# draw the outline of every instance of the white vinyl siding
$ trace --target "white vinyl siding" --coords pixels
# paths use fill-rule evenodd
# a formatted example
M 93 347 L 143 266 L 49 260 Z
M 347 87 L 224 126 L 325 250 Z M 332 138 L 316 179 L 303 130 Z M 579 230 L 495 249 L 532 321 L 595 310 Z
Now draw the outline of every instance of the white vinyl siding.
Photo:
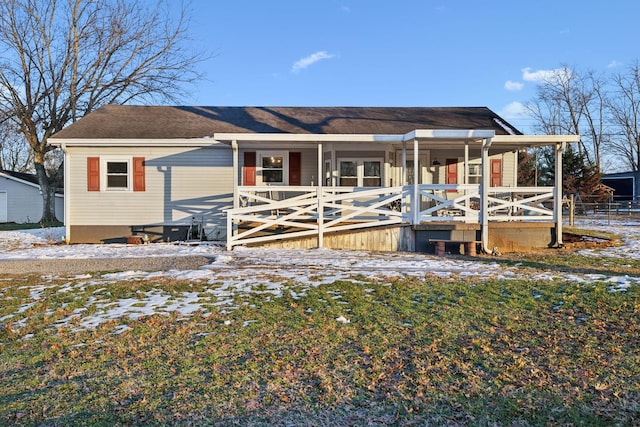
M 5 191 L 0 191 L 0 223 L 8 222 L 8 209 L 7 196 L 7 192 Z
M 4 176 L 0 176 L 0 193 L 4 193 L 4 202 L 5 206 L 4 211 L 5 219 L 2 221 L 2 212 L 0 212 L 0 222 L 33 223 L 39 222 L 42 217 L 43 203 L 42 195 L 37 185 L 11 179 Z M 60 203 L 56 203 L 56 215 L 59 220 L 63 220 L 63 210 Z M 4 209 L 1 205 L 3 202 L 0 200 L 0 209 Z M 56 196 L 56 200 L 62 198 Z
M 66 156 L 67 170 L 68 218 L 70 225 L 120 225 L 189 224 L 193 216 L 204 219 L 206 223 L 221 226 L 225 224 L 224 209 L 232 207 L 233 184 L 232 179 L 232 150 L 226 146 L 209 148 L 186 147 L 179 149 L 173 147 L 143 148 L 98 148 L 70 147 Z M 145 191 L 107 191 L 87 192 L 87 157 L 98 157 L 106 159 L 122 158 L 125 154 L 128 158 L 145 157 Z

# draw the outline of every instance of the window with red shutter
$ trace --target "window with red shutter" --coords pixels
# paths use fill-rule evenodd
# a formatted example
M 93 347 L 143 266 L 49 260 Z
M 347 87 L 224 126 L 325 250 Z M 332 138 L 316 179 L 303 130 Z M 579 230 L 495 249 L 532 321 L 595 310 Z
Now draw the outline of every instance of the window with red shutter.
M 243 180 L 243 185 L 250 186 L 256 186 L 256 152 L 244 152 Z
M 491 159 L 491 169 L 490 182 L 490 186 L 495 187 L 502 186 L 502 163 L 501 159 Z
M 100 191 L 100 157 L 87 157 L 87 191 Z
M 446 159 L 446 184 L 458 184 L 458 159 Z M 454 192 L 457 190 L 447 190 L 447 192 Z
M 293 186 L 297 186 L 301 185 L 301 152 L 289 152 L 289 185 Z
M 145 179 L 145 157 L 133 157 L 133 191 L 145 191 L 146 184 Z

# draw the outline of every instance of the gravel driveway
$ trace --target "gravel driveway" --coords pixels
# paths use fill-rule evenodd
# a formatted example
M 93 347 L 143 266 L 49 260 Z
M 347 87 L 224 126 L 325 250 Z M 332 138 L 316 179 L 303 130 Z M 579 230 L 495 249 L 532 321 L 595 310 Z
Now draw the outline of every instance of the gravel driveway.
M 0 274 L 27 274 L 31 273 L 56 275 L 61 274 L 78 274 L 99 271 L 163 271 L 175 269 L 180 270 L 188 270 L 197 269 L 201 266 L 209 263 L 213 260 L 200 256 L 179 256 L 177 257 L 124 258 L 58 259 L 12 260 L 0 260 Z

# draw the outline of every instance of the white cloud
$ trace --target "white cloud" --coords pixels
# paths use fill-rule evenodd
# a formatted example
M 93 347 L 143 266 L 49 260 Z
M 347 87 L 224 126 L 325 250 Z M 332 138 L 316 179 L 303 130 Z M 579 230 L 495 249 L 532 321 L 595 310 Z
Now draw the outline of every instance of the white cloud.
M 310 55 L 306 57 L 302 58 L 295 62 L 291 70 L 292 73 L 296 73 L 304 69 L 305 69 L 321 60 L 334 58 L 336 56 L 325 51 L 320 51 Z
M 616 60 L 612 60 L 607 66 L 607 68 L 616 68 L 623 65 L 622 64 L 622 63 Z
M 570 77 L 571 71 L 569 68 L 565 67 L 555 69 L 547 70 L 540 70 L 532 71 L 531 67 L 527 67 L 522 70 L 522 76 L 523 80 L 533 82 L 542 82 L 559 81 L 564 80 Z
M 522 90 L 524 85 L 520 82 L 516 82 L 509 80 L 505 83 L 504 88 L 509 91 L 518 91 Z
M 510 103 L 503 108 L 497 114 L 507 120 L 518 119 L 523 118 L 527 116 L 527 111 L 523 103 L 515 101 Z
M 532 71 L 531 67 L 527 67 L 522 70 L 522 76 L 523 80 L 532 82 L 536 82 L 548 80 L 554 76 L 557 70 L 540 70 Z

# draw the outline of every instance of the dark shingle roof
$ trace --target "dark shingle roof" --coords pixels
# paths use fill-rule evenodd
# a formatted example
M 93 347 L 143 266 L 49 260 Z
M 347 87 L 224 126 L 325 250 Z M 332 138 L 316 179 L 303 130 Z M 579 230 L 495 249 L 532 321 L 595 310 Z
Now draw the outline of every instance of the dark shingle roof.
M 522 134 L 486 107 L 212 107 L 107 105 L 93 112 L 56 134 L 53 139 L 74 139 L 78 138 L 121 139 L 200 138 L 219 133 L 303 133 L 326 134 L 404 134 L 416 129 L 474 129 L 495 130 L 497 135 Z M 505 125 L 512 127 L 512 133 L 505 129 Z
M 4 174 L 33 184 L 39 185 L 38 179 L 36 175 L 34 174 L 25 173 L 7 170 L 4 170 L 0 169 L 0 174 Z

